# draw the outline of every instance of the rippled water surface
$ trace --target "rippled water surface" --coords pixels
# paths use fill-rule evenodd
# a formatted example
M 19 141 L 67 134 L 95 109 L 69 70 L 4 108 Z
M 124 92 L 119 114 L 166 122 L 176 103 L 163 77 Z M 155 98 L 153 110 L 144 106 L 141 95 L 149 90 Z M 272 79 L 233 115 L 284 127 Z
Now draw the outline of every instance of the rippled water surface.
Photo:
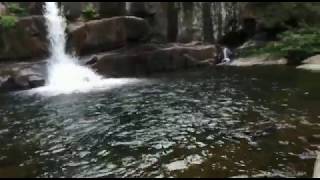
M 0 94 L 0 177 L 247 177 L 312 177 L 316 151 L 320 142 L 320 75 L 288 68 L 265 67 L 257 68 L 245 68 L 221 67 L 221 68 L 198 72 L 189 72 L 152 77 L 149 82 L 119 87 L 102 92 L 45 97 L 37 95 L 13 94 Z

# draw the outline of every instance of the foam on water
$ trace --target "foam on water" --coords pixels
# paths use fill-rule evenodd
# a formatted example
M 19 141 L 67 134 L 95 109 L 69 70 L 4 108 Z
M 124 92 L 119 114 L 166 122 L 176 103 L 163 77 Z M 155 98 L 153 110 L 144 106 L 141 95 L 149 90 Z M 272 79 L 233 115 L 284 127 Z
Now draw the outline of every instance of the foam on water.
M 72 86 L 56 86 L 52 84 L 45 86 L 33 89 L 27 92 L 29 94 L 41 94 L 47 96 L 55 96 L 57 95 L 64 94 L 81 93 L 94 92 L 111 89 L 120 87 L 125 85 L 136 84 L 144 81 L 140 79 L 128 78 L 107 78 L 109 79 L 105 79 L 98 81 L 91 81 L 84 83 L 83 82 L 73 83 Z

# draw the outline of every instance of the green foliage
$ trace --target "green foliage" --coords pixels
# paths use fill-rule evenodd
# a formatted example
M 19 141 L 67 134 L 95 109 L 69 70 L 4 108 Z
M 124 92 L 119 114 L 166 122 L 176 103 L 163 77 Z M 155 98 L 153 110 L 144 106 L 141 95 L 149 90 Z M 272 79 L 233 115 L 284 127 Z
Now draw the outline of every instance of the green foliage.
M 14 3 L 10 2 L 11 3 L 7 3 L 9 4 L 7 5 L 9 13 L 17 16 L 23 16 L 27 15 L 27 13 L 25 9 L 21 7 L 20 6 L 18 3 Z
M 98 18 L 99 16 L 95 7 L 90 3 L 83 9 L 82 14 L 83 18 L 86 20 L 90 20 Z
M 9 29 L 15 26 L 17 22 L 17 17 L 15 16 L 1 16 L 0 19 L 0 25 L 6 29 Z
M 320 53 L 320 31 L 318 27 L 306 27 L 294 30 L 290 30 L 282 33 L 279 35 L 280 41 L 274 42 L 269 43 L 263 47 L 254 49 L 249 49 L 243 52 L 241 56 L 246 56 L 262 54 L 270 54 L 281 57 L 286 57 L 290 60 L 301 60 L 309 56 Z

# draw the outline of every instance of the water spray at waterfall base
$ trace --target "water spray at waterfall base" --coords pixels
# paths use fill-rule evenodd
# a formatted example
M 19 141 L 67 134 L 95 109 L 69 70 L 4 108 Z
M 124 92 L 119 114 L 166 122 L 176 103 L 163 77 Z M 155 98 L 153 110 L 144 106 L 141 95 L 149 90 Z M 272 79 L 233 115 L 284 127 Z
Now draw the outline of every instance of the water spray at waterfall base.
M 42 87 L 31 90 L 31 92 L 43 94 L 47 95 L 68 94 L 79 92 L 86 92 L 96 90 L 101 90 L 116 87 L 130 83 L 133 83 L 139 81 L 137 79 L 115 78 L 111 78 L 105 79 L 101 76 L 95 73 L 94 71 L 87 67 L 80 65 L 77 58 L 70 55 L 66 53 L 65 49 L 66 41 L 66 37 L 65 30 L 67 25 L 65 19 L 56 2 L 45 2 L 44 7 L 44 15 L 48 34 L 47 37 L 50 43 L 50 56 L 48 59 L 48 63 L 47 67 L 48 75 L 46 85 Z

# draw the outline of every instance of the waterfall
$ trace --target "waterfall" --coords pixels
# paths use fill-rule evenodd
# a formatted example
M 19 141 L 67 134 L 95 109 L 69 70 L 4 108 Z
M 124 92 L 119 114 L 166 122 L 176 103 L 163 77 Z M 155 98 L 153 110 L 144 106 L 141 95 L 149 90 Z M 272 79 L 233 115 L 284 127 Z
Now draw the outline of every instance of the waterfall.
M 87 92 L 89 91 L 106 89 L 133 82 L 137 81 L 134 79 L 116 78 L 118 79 L 111 78 L 105 79 L 101 76 L 95 73 L 94 71 L 87 67 L 80 65 L 78 59 L 66 53 L 65 47 L 66 45 L 66 35 L 65 31 L 67 24 L 62 12 L 60 11 L 56 2 L 45 2 L 44 7 L 44 16 L 48 34 L 47 37 L 50 43 L 50 56 L 48 60 L 47 67 L 48 74 L 47 81 L 45 86 L 33 90 L 32 92 L 38 92 L 42 94 L 49 95 L 65 94 L 69 94 L 77 92 Z
M 66 21 L 59 11 L 58 7 L 56 2 L 46 2 L 44 10 L 45 10 L 44 14 L 48 33 L 48 38 L 50 42 L 50 51 L 51 55 L 49 59 L 48 66 L 48 78 L 47 85 L 52 86 L 57 88 L 70 89 L 76 89 L 80 88 L 87 83 L 100 81 L 103 79 L 90 69 L 86 67 L 79 65 L 76 58 L 69 55 L 65 53 L 66 36 L 65 32 L 66 26 Z

